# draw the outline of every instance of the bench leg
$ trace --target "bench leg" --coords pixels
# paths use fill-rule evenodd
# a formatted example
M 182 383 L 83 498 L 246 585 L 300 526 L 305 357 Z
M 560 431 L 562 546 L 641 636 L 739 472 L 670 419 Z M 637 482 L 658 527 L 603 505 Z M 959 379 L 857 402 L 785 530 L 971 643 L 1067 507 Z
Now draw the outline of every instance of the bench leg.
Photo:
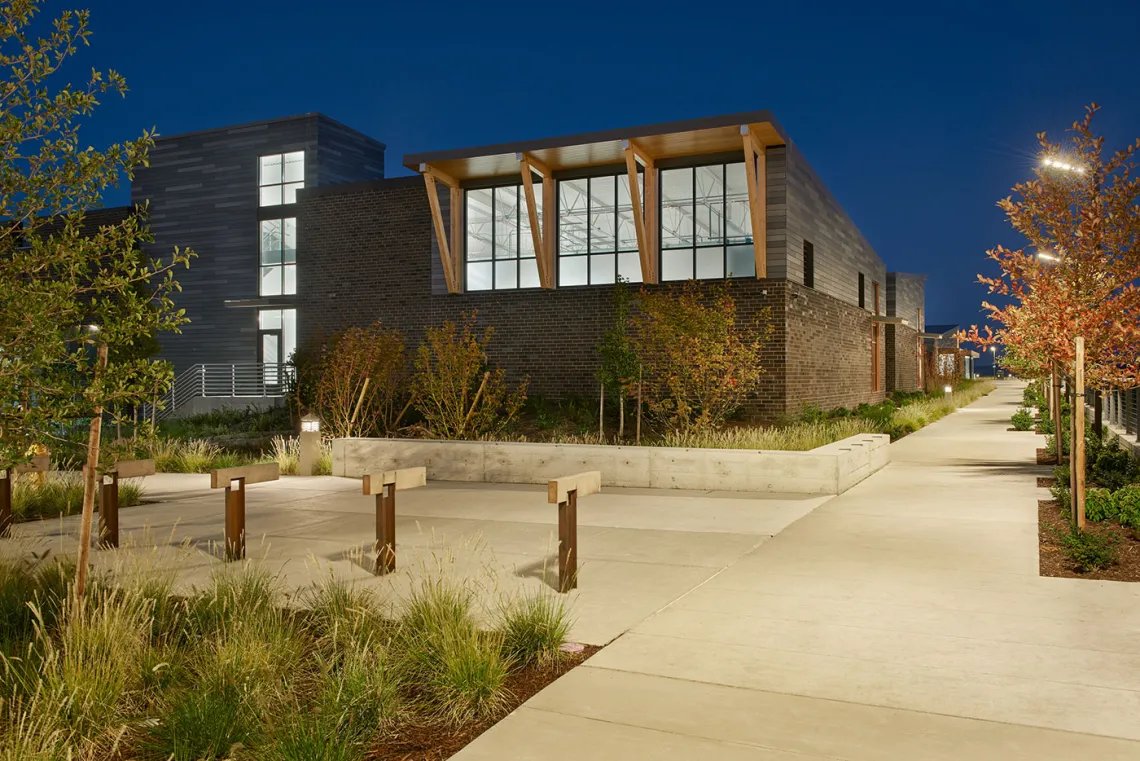
M 101 485 L 99 508 L 100 518 L 100 546 L 106 548 L 119 548 L 119 542 L 118 499 L 119 495 L 118 486 L 118 473 L 112 473 L 110 483 L 104 481 Z
M 559 503 L 558 509 L 559 513 L 559 592 L 565 593 L 577 588 L 577 520 L 576 516 L 577 496 L 576 489 L 568 492 L 566 502 Z
M 395 570 L 396 566 L 395 504 L 396 484 L 385 484 L 381 494 L 376 495 L 376 541 L 375 546 L 376 556 L 375 571 L 376 575 L 385 575 Z
M 245 479 L 235 479 L 238 487 L 227 486 L 225 490 L 225 557 L 227 561 L 241 560 L 245 558 Z
M 12 511 L 12 500 L 11 495 L 13 470 L 6 470 L 0 480 L 0 537 L 8 537 L 11 533 L 11 526 L 13 522 Z

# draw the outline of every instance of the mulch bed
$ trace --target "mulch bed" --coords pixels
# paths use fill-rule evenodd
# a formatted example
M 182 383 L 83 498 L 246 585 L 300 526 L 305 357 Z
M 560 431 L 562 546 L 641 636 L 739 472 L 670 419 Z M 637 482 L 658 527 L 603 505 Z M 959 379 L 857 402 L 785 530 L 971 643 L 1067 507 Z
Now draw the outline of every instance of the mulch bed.
M 1037 484 L 1036 484 L 1038 488 L 1050 488 L 1056 483 L 1056 479 L 1052 477 L 1043 477 L 1039 476 L 1037 479 Z
M 1056 456 L 1048 454 L 1046 448 L 1038 448 L 1036 451 L 1036 459 L 1038 465 L 1051 465 L 1056 464 Z
M 485 719 L 459 727 L 432 725 L 402 725 L 383 737 L 378 746 L 368 757 L 370 761 L 441 761 L 452 756 L 549 684 L 596 653 L 601 647 L 587 645 L 581 653 L 569 654 L 558 662 L 543 668 L 533 667 L 513 672 L 506 683 L 510 698 L 500 713 Z
M 1087 524 L 1094 530 L 1114 535 L 1117 540 L 1118 563 L 1103 570 L 1084 573 L 1077 572 L 1065 557 L 1056 534 L 1068 532 L 1068 523 L 1056 500 L 1039 500 L 1039 564 L 1041 576 L 1136 582 L 1140 580 L 1140 538 L 1134 530 L 1106 522 Z

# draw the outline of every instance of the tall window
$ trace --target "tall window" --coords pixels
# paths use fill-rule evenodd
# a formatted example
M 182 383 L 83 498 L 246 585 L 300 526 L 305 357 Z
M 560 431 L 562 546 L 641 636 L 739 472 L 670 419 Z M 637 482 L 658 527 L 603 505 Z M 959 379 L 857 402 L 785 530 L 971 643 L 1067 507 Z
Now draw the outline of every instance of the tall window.
M 537 264 L 529 216 L 526 207 L 524 190 L 518 185 L 466 191 L 466 209 L 467 291 L 514 289 L 539 287 Z M 542 217 L 542 193 L 536 189 L 535 198 L 540 221 Z
M 259 177 L 260 207 L 296 203 L 296 191 L 304 187 L 304 151 L 261 156 L 259 164 Z
M 642 278 L 628 174 L 615 175 L 559 181 L 559 285 L 565 286 L 615 283 L 618 277 L 631 282 L 641 282 Z M 644 189 L 643 175 L 638 174 L 639 189 Z
M 661 211 L 661 280 L 712 279 L 755 276 L 755 261 L 745 168 L 743 162 L 661 170 L 660 177 Z
M 814 288 L 814 245 L 810 242 L 805 240 L 803 243 L 803 284 L 809 288 Z
M 259 292 L 261 296 L 292 295 L 296 293 L 296 218 L 291 218 L 272 220 L 261 220 L 260 225 L 260 267 Z
M 866 304 L 865 291 L 865 275 L 861 271 L 858 275 L 858 306 L 861 308 L 865 308 Z
M 879 366 L 880 362 L 880 328 L 879 324 L 876 320 L 872 320 L 871 326 L 872 348 L 871 387 L 872 391 L 877 391 L 881 390 L 880 383 Z M 880 288 L 879 283 L 873 281 L 873 312 L 877 317 L 880 313 Z

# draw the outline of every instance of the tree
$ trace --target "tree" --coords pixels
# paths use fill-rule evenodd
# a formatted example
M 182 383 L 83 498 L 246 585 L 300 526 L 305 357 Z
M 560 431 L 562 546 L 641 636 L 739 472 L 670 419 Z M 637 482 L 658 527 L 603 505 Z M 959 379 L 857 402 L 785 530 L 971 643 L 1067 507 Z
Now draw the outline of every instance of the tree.
M 84 87 L 54 86 L 52 79 L 89 36 L 87 11 L 60 13 L 45 38 L 30 37 L 40 6 L 39 0 L 9 0 L 0 6 L 0 171 L 0 261 L 0 466 L 22 461 L 31 445 L 58 434 L 61 424 L 89 418 L 85 484 L 76 585 L 77 596 L 84 594 L 104 410 L 142 403 L 159 383 L 169 382 L 170 368 L 129 350 L 162 331 L 175 331 L 187 320 L 170 298 L 179 288 L 173 277 L 174 267 L 188 265 L 192 252 L 175 250 L 166 261 L 140 259 L 140 245 L 152 240 L 145 226 L 146 209 L 139 209 L 120 220 L 98 225 L 88 222 L 85 212 L 99 205 L 104 192 L 145 162 L 154 134 L 101 150 L 80 147 L 79 128 L 106 93 L 125 94 L 125 82 L 116 72 L 93 72 Z
M 320 358 L 314 380 L 317 411 L 332 437 L 341 438 L 379 433 L 386 434 L 394 431 L 407 408 L 406 387 L 408 373 L 404 339 L 399 331 L 385 329 L 379 322 L 367 328 L 351 327 L 334 336 Z
M 429 435 L 444 439 L 472 439 L 500 433 L 514 421 L 526 400 L 527 380 L 523 380 L 514 391 L 508 390 L 503 369 L 489 367 L 487 352 L 494 330 L 488 327 L 480 337 L 475 328 L 475 313 L 464 315 L 459 322 L 447 321 L 440 327 L 427 327 L 425 342 L 417 348 L 412 382 L 416 406 L 424 418 L 424 425 Z
M 1019 370 L 1040 377 L 1059 368 L 1071 368 L 1071 374 L 1096 389 L 1131 387 L 1140 384 L 1140 290 L 1135 286 L 1140 274 L 1140 182 L 1134 175 L 1140 140 L 1104 158 L 1104 138 L 1096 135 L 1091 125 L 1099 106 L 1090 104 L 1083 120 L 1073 123 L 1068 147 L 1050 142 L 1044 132 L 1037 135 L 1043 159 L 1034 179 L 1015 185 L 1013 195 L 999 202 L 1013 228 L 1023 235 L 1036 252 L 998 247 L 986 253 L 1000 266 L 999 277 L 979 276 L 979 281 L 1007 302 L 1004 306 L 982 303 L 999 330 L 972 328 L 960 337 L 986 347 L 1000 341 Z M 1078 526 L 1083 525 L 1083 507 L 1078 479 L 1074 479 L 1075 517 Z M 1084 438 L 1082 428 L 1072 439 L 1078 462 Z M 1074 400 L 1074 420 L 1083 420 L 1083 400 Z M 1083 342 L 1085 359 L 1076 366 L 1078 338 Z M 1055 435 L 1060 458 L 1063 443 L 1058 421 Z
M 598 378 L 613 397 L 618 398 L 619 412 L 619 438 L 624 437 L 624 417 L 626 396 L 635 383 L 638 374 L 639 364 L 629 332 L 630 327 L 629 322 L 633 297 L 627 280 L 619 279 L 613 290 L 614 321 L 604 334 L 598 349 L 601 361 L 598 372 Z
M 772 331 L 771 325 L 765 322 L 766 310 L 752 325 L 738 326 L 736 306 L 727 284 L 704 289 L 694 280 L 680 286 L 660 291 L 642 290 L 637 300 L 637 308 L 630 320 L 631 346 L 644 371 L 646 399 L 649 411 L 670 430 L 680 433 L 696 432 L 719 426 L 740 407 L 746 397 L 758 389 L 764 371 L 761 364 L 763 348 Z

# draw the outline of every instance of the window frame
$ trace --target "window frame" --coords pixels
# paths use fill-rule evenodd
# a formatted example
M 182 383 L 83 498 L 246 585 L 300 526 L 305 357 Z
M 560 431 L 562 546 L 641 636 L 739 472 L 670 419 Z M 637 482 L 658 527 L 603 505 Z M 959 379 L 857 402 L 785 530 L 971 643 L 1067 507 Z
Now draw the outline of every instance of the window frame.
M 293 296 L 297 295 L 297 280 L 298 268 L 296 258 L 296 240 L 294 240 L 293 259 L 290 263 L 285 258 L 286 222 L 292 221 L 294 238 L 297 234 L 297 217 L 281 217 L 258 220 L 258 295 L 262 297 Z M 270 222 L 280 222 L 280 242 L 278 251 L 280 255 L 280 261 L 275 264 L 265 264 L 262 259 L 264 252 L 263 247 L 264 235 L 262 231 L 264 225 Z M 279 291 L 275 293 L 264 293 L 263 288 L 266 271 L 271 269 L 276 270 L 279 281 Z M 286 290 L 286 285 L 288 281 L 287 272 L 288 268 L 292 268 L 293 280 L 293 288 L 291 292 Z
M 664 237 L 661 226 L 664 219 L 664 196 L 661 172 L 685 168 L 691 172 L 691 195 L 694 223 L 696 219 L 697 191 L 697 170 L 704 167 L 717 166 L 721 167 L 721 238 L 719 244 L 697 245 L 696 224 L 693 228 L 692 245 L 667 248 L 662 243 L 658 247 L 658 268 L 661 282 L 683 282 L 687 280 L 717 280 L 751 278 L 756 278 L 754 257 L 751 272 L 746 274 L 732 274 L 729 265 L 729 249 L 748 246 L 750 256 L 754 256 L 754 230 L 743 240 L 731 244 L 727 228 L 729 212 L 727 193 L 728 185 L 728 167 L 738 165 L 745 168 L 746 162 L 743 158 L 737 162 L 724 159 L 700 162 L 673 167 L 657 168 L 658 204 L 657 216 L 658 224 L 658 241 L 662 241 Z M 690 251 L 692 255 L 690 276 L 682 279 L 664 279 L 664 257 L 666 251 Z M 700 251 L 715 250 L 719 248 L 721 252 L 721 275 L 717 277 L 697 277 L 697 271 Z
M 591 174 L 577 177 L 557 178 L 554 196 L 557 203 L 554 238 L 557 244 L 555 274 L 557 286 L 570 288 L 596 286 L 615 285 L 620 278 L 627 282 L 640 283 L 644 281 L 636 239 L 631 247 L 622 248 L 620 199 L 621 195 L 621 180 L 625 177 L 628 183 L 628 172 Z M 584 250 L 573 253 L 562 254 L 562 183 L 567 182 L 579 182 L 586 181 L 586 217 Z M 593 181 L 601 178 L 612 179 L 614 188 L 612 203 L 613 233 L 613 247 L 607 250 L 595 250 L 592 244 L 594 221 L 592 186 Z M 585 261 L 586 283 L 563 284 L 562 280 L 564 260 Z M 613 280 L 594 282 L 594 258 L 613 256 Z M 622 254 L 633 255 L 638 274 L 637 280 L 622 277 Z M 644 168 L 638 165 L 639 196 L 644 210 Z
M 814 275 L 815 271 L 814 262 L 814 244 L 807 240 L 803 240 L 803 285 L 814 290 Z
M 517 183 L 509 183 L 463 188 L 462 198 L 463 252 L 463 269 L 462 273 L 464 290 L 475 293 L 499 291 L 534 290 L 542 288 L 537 273 L 537 257 L 540 252 L 533 252 L 529 255 L 523 255 L 523 221 L 530 230 L 529 210 L 525 210 L 525 192 L 521 180 Z M 473 191 L 488 191 L 492 199 L 489 216 L 490 234 L 490 258 L 471 260 L 468 254 L 469 244 L 469 194 Z M 515 215 L 515 242 L 514 257 L 497 257 L 498 237 L 495 229 L 497 217 L 495 210 L 499 190 L 514 187 L 516 194 Z M 491 272 L 491 286 L 487 288 L 471 289 L 469 282 L 469 268 L 472 263 L 489 263 Z M 515 286 L 497 286 L 499 262 L 515 262 Z M 533 261 L 535 265 L 535 285 L 522 285 L 522 261 Z M 545 208 L 539 210 L 540 219 L 545 219 Z M 541 201 L 536 192 L 536 205 Z
M 259 155 L 257 162 L 257 180 L 258 208 L 272 208 L 280 206 L 291 206 L 296 203 L 296 191 L 306 189 L 306 170 L 308 162 L 306 150 L 302 149 Z M 262 164 L 264 159 L 274 157 L 280 158 L 281 178 L 279 182 L 262 183 Z M 285 157 L 299 153 L 301 157 L 301 181 L 285 181 Z M 280 201 L 273 203 L 264 203 L 262 199 L 262 191 L 267 188 L 277 188 L 280 193 Z M 294 200 L 290 202 L 284 201 L 286 185 L 292 187 L 294 192 Z

